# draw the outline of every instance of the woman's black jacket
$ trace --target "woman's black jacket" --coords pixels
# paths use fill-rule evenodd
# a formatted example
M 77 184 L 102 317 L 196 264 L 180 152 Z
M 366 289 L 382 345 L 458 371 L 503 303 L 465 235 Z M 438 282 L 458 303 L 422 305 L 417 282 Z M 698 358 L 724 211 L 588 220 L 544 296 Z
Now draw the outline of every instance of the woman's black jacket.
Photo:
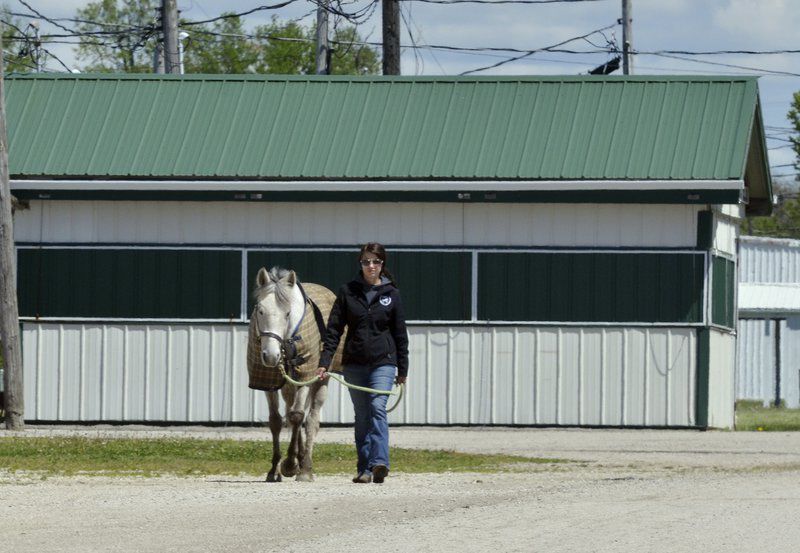
M 320 360 L 320 366 L 329 367 L 334 353 L 337 348 L 345 326 L 348 330 L 344 345 L 343 358 L 344 364 L 357 364 L 372 368 L 382 365 L 396 365 L 398 369 L 398 376 L 406 376 L 408 371 L 408 339 L 402 303 L 398 289 L 391 283 L 380 284 L 376 289 L 377 293 L 368 305 L 363 282 L 360 277 L 342 286 L 329 316 L 323 350 Z

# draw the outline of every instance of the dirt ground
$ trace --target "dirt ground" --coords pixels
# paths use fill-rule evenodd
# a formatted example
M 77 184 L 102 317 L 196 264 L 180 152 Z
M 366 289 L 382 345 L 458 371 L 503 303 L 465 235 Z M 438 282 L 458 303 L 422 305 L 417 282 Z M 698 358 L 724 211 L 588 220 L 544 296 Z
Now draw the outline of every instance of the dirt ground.
M 353 485 L 349 475 L 319 477 L 315 483 L 265 484 L 261 479 L 218 477 L 194 478 L 37 478 L 0 474 L 0 530 L 3 550 L 18 552 L 38 551 L 375 551 L 404 552 L 434 550 L 459 552 L 514 551 L 573 552 L 615 551 L 658 552 L 797 551 L 800 535 L 800 433 L 748 433 L 683 431 L 438 428 L 393 428 L 392 445 L 571 459 L 576 462 L 549 466 L 533 465 L 527 473 L 411 475 L 396 467 L 383 485 Z M 38 428 L 26 430 L 26 435 L 154 436 L 173 435 L 212 438 L 268 439 L 263 429 L 146 428 L 142 427 Z M 324 428 L 319 437 L 325 442 L 350 442 L 351 429 Z

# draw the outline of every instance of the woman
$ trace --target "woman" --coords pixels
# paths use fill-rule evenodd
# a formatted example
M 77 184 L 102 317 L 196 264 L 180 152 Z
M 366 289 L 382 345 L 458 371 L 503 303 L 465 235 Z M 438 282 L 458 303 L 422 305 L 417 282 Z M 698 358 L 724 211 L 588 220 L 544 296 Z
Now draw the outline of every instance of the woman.
M 398 288 L 386 267 L 386 251 L 380 243 L 367 243 L 361 248 L 359 258 L 360 272 L 354 280 L 341 287 L 330 314 L 318 374 L 322 379 L 327 378 L 327 371 L 346 325 L 347 331 L 343 354 L 344 376 L 348 383 L 379 390 L 391 391 L 393 381 L 399 384 L 405 383 L 408 369 L 408 340 L 403 308 Z M 349 389 L 355 412 L 355 443 L 358 457 L 355 483 L 382 483 L 389 470 L 389 441 L 386 409 L 387 395 Z

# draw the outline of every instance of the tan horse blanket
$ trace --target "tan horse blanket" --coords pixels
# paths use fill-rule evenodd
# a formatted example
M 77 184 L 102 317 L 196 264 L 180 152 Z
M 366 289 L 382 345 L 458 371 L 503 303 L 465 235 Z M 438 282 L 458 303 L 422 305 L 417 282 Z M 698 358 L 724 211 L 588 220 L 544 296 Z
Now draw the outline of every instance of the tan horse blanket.
M 296 334 L 301 338 L 296 341 L 297 355 L 306 359 L 302 365 L 298 365 L 295 373 L 291 374 L 284 364 L 284 369 L 295 380 L 304 381 L 312 379 L 316 373 L 322 348 L 322 339 L 315 317 L 312 302 L 318 306 L 326 326 L 331 309 L 336 298 L 335 294 L 324 286 L 310 283 L 301 285 L 306 295 L 303 317 Z M 248 338 L 247 360 L 250 389 L 273 391 L 282 387 L 285 381 L 278 367 L 266 367 L 261 360 L 261 345 L 255 317 L 251 315 Z M 336 353 L 329 369 L 334 372 L 342 372 L 342 353 L 345 335 L 343 335 Z M 281 359 L 281 365 L 286 360 Z

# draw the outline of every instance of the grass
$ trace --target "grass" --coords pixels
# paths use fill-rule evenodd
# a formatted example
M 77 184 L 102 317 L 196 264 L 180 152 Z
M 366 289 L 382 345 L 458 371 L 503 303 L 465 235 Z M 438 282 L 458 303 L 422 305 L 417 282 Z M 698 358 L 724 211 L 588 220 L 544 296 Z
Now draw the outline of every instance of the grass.
M 741 431 L 800 431 L 800 409 L 788 409 L 781 407 L 764 407 L 760 402 L 748 401 L 741 401 L 736 403 L 736 430 Z
M 170 475 L 193 476 L 218 475 L 246 475 L 261 476 L 266 474 L 271 456 L 271 442 L 254 441 L 180 439 L 138 439 L 46 438 L 9 437 L 0 439 L 0 471 L 31 471 L 46 475 L 70 475 L 81 474 L 111 476 L 137 475 L 150 476 Z M 506 455 L 485 455 L 458 453 L 451 451 L 419 450 L 392 448 L 392 470 L 409 473 L 470 472 L 486 472 L 524 470 L 532 463 L 559 463 L 564 461 L 556 459 L 536 459 Z M 317 474 L 339 474 L 352 472 L 355 464 L 355 453 L 352 445 L 328 444 L 317 444 L 314 451 L 314 469 Z

